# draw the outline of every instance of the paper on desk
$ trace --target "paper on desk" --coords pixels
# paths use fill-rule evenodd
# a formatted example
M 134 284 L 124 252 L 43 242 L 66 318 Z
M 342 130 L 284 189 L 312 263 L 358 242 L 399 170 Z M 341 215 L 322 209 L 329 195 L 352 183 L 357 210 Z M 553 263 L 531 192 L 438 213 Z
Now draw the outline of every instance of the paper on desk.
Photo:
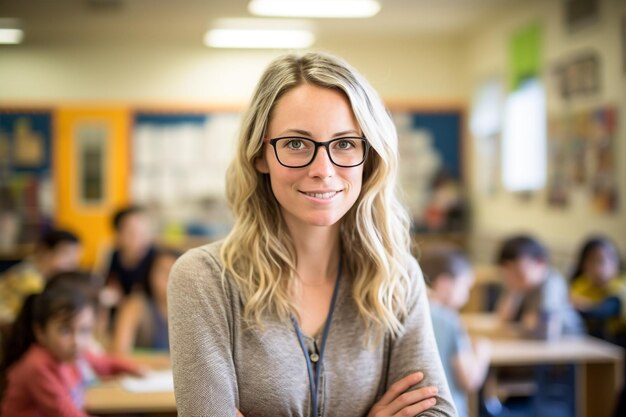
M 173 391 L 173 380 L 172 369 L 166 370 L 150 371 L 143 377 L 126 377 L 121 380 L 121 384 L 124 389 L 131 392 L 169 392 Z

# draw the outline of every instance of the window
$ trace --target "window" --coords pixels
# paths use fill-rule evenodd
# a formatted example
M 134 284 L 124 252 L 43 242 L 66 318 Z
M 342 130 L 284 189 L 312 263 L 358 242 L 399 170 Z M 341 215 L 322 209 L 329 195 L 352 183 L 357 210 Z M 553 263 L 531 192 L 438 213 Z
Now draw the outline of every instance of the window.
M 547 133 L 546 120 L 546 103 L 544 90 L 540 82 L 536 79 L 532 79 L 523 83 L 519 89 L 514 92 L 507 98 L 505 106 L 502 146 L 502 166 L 503 184 L 505 188 L 511 191 L 530 191 L 539 189 L 544 187 L 546 180 L 546 137 Z

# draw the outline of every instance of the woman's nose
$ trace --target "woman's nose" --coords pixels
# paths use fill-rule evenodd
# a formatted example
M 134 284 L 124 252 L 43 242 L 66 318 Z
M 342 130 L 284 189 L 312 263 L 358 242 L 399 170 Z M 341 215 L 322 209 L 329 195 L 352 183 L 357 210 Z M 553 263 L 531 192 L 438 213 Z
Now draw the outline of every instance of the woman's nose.
M 313 160 L 309 166 L 309 175 L 312 176 L 324 178 L 329 177 L 333 175 L 335 171 L 335 167 L 330 158 L 328 151 L 325 147 L 320 147 L 318 151 Z

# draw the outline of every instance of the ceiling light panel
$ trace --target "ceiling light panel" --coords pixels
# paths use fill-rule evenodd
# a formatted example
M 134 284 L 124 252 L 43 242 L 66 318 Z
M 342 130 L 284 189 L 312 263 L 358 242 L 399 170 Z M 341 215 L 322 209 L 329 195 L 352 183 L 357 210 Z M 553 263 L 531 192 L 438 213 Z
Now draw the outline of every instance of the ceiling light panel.
M 299 30 L 241 29 L 212 29 L 207 32 L 204 39 L 205 45 L 217 48 L 242 48 L 265 49 L 293 49 L 306 48 L 312 45 L 314 41 L 314 35 L 310 32 Z
M 0 44 L 19 44 L 23 39 L 24 34 L 21 28 L 21 24 L 19 19 L 13 18 L 0 18 Z
M 266 49 L 292 49 L 309 48 L 316 40 L 310 23 L 300 20 L 261 19 L 229 18 L 217 20 L 203 38 L 206 46 L 218 48 L 243 48 Z
M 248 10 L 253 14 L 261 16 L 292 17 L 338 18 L 365 18 L 373 16 L 377 14 L 381 7 L 378 1 L 374 0 L 251 0 L 248 6 Z

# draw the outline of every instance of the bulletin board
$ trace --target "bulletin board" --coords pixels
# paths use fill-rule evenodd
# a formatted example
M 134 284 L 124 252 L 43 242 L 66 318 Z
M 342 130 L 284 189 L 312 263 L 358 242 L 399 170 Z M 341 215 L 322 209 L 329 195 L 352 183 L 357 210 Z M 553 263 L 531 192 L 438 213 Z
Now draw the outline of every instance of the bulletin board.
M 53 122 L 52 112 L 47 109 L 17 108 L 0 109 L 0 247 L 11 248 L 23 244 L 32 244 L 38 237 L 43 227 L 51 221 L 52 209 L 50 192 L 52 160 L 52 143 L 51 134 Z
M 143 204 L 165 206 L 175 205 L 182 201 L 191 201 L 211 197 L 223 197 L 226 168 L 232 158 L 241 116 L 240 112 L 218 111 L 192 113 L 159 111 L 136 111 L 133 116 L 131 133 L 132 169 L 131 194 L 134 200 Z
M 241 122 L 241 111 L 203 109 L 195 111 L 180 111 L 164 109 L 139 110 L 134 111 L 130 133 L 131 161 L 130 194 L 133 201 L 151 209 L 159 233 L 166 243 L 174 245 L 185 245 L 190 237 L 199 239 L 196 244 L 225 235 L 233 225 L 225 196 L 225 177 L 228 166 L 233 157 L 237 135 Z
M 440 157 L 442 166 L 456 179 L 462 181 L 461 142 L 461 129 L 462 115 L 456 111 L 454 112 L 442 112 L 436 113 L 416 112 L 411 114 L 412 120 L 412 125 L 415 130 L 425 130 L 430 132 L 434 139 L 433 143 L 433 147 Z
M 12 174 L 26 173 L 41 176 L 46 175 L 50 172 L 51 164 L 51 141 L 52 115 L 50 111 L 44 110 L 24 110 L 20 111 L 6 110 L 0 110 L 0 164 L 7 166 Z
M 426 109 L 410 109 L 392 110 L 391 114 L 398 132 L 399 145 L 399 181 L 401 188 L 401 193 L 413 219 L 419 221 L 422 217 L 431 198 L 433 181 L 439 173 L 444 172 L 451 176 L 458 184 L 464 183 L 463 167 L 462 138 L 464 112 L 458 108 L 430 110 Z

